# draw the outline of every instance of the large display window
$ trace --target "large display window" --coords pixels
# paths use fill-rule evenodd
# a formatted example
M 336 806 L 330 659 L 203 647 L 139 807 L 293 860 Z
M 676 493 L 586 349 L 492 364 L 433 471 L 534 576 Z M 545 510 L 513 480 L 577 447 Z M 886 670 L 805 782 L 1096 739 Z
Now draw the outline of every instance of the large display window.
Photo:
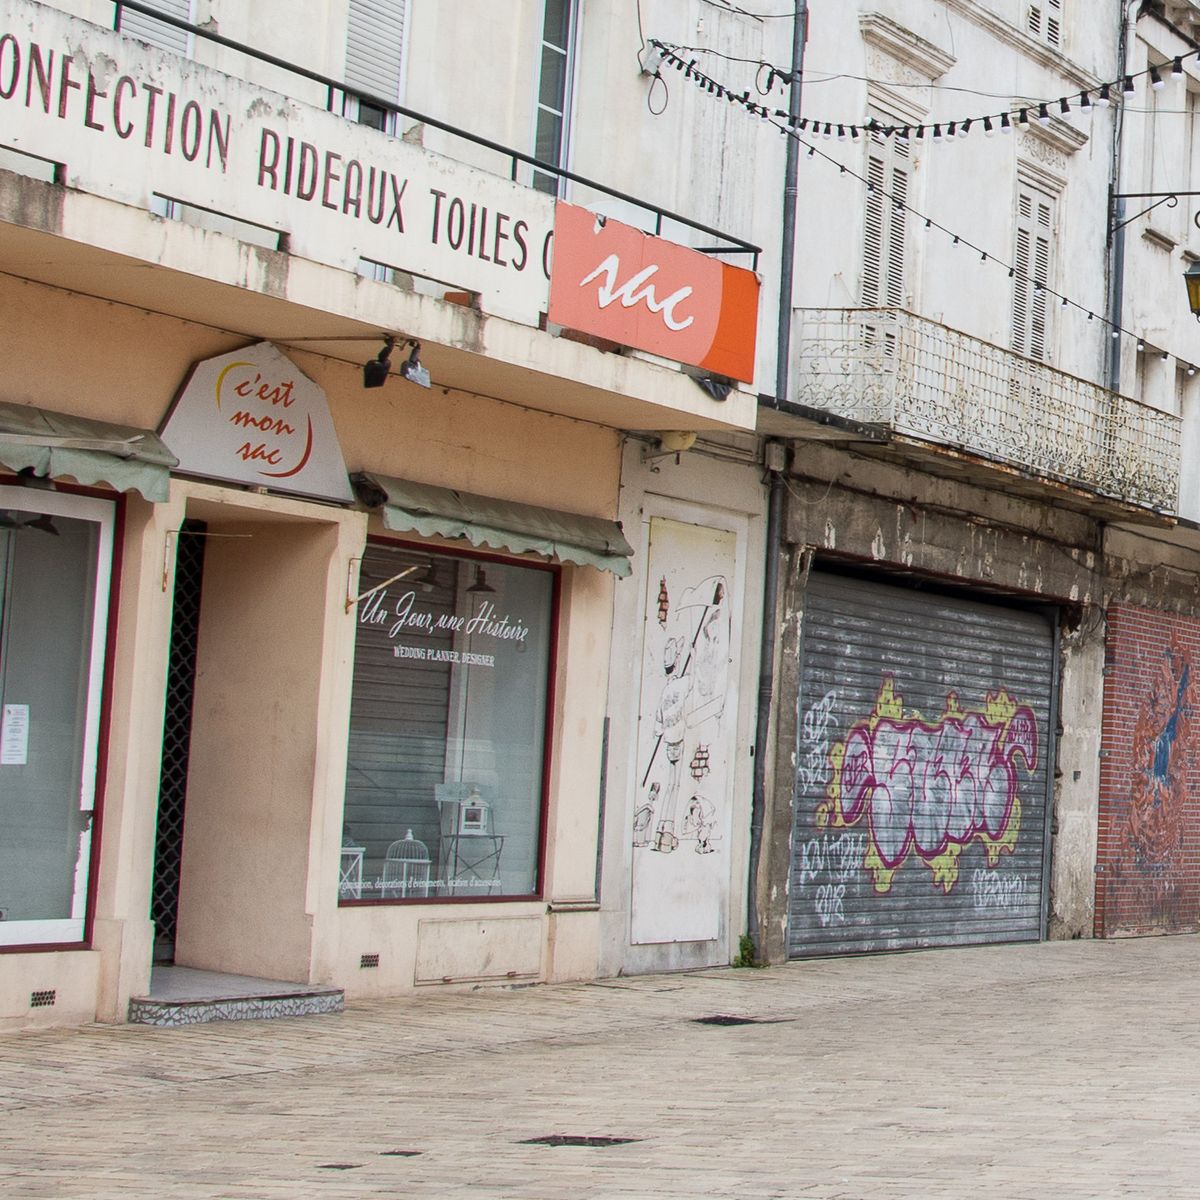
M 361 564 L 339 892 L 341 903 L 531 897 L 539 893 L 551 666 L 556 600 L 557 569 L 425 550 L 416 546 L 371 542 Z
M 73 944 L 84 941 L 97 789 L 97 765 L 113 539 L 114 504 L 107 501 L 22 487 L 0 486 L 0 946 Z

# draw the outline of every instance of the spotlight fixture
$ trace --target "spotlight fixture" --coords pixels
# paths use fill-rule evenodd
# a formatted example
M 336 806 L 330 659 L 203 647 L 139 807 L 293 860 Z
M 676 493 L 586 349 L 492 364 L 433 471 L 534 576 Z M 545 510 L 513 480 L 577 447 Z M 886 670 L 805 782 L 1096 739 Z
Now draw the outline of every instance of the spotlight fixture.
M 481 565 L 477 565 L 475 569 L 475 578 L 473 584 L 469 586 L 466 590 L 469 594 L 495 594 L 495 589 L 487 584 L 484 570 Z
M 414 340 L 409 342 L 411 348 L 409 356 L 399 367 L 399 373 L 403 379 L 426 389 L 431 388 L 431 380 L 429 371 L 419 362 L 420 343 Z
M 395 339 L 390 335 L 384 335 L 384 345 L 376 357 L 363 364 L 363 388 L 368 389 L 379 388 L 383 386 L 390 372 L 390 356 L 395 344 Z

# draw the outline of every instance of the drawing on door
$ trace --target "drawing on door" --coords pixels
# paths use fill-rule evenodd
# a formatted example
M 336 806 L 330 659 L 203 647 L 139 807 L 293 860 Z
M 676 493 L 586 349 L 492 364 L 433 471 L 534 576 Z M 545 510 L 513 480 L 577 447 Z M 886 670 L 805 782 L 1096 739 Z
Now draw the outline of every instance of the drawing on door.
M 729 819 L 729 766 L 734 710 L 730 581 L 736 566 L 736 536 L 730 532 L 656 518 L 652 520 L 643 631 L 636 786 L 632 820 L 632 941 L 644 943 L 715 939 L 719 934 L 721 909 L 727 889 L 729 864 L 725 851 Z

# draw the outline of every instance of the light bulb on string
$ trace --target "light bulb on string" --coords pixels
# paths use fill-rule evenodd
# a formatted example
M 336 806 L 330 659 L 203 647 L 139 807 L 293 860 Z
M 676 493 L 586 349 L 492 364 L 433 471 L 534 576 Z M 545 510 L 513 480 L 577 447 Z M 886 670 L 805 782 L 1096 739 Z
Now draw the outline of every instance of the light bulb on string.
M 1071 111 L 1068 99 L 1064 96 L 1060 101 L 1060 112 L 1064 117 L 1069 115 Z
M 933 128 L 933 140 L 935 143 L 939 143 L 943 141 L 943 136 L 940 124 L 935 124 Z
M 995 132 L 990 116 L 984 116 L 983 121 L 985 136 L 994 138 Z
M 1091 96 L 1089 92 L 1085 90 L 1080 93 L 1080 105 L 1081 111 L 1085 114 L 1091 114 L 1093 107 Z
M 1012 124 L 1008 112 L 1000 114 L 1000 132 L 1003 134 L 1008 134 L 1012 132 Z
M 1162 78 L 1157 67 L 1150 66 L 1148 73 L 1152 90 L 1160 90 L 1165 86 L 1165 82 Z
M 1042 103 L 1039 107 L 1038 116 L 1038 122 L 1044 126 L 1049 126 L 1051 122 L 1051 118 L 1046 103 Z
M 1131 75 L 1126 75 L 1123 80 L 1122 93 L 1127 99 L 1136 96 L 1136 89 Z
M 1176 56 L 1173 61 L 1171 72 L 1171 76 L 1173 80 L 1178 80 L 1183 78 L 1184 74 L 1182 63 L 1182 56 Z
M 1106 107 L 1110 105 L 1111 101 L 1110 86 L 1106 83 L 1101 86 L 1095 100 L 1096 107 Z

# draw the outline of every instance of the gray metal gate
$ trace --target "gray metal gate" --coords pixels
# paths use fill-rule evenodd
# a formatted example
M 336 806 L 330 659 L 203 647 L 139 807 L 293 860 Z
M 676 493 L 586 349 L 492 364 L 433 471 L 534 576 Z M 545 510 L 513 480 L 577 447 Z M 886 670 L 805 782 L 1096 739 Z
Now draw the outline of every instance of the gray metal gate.
M 1055 634 L 1048 615 L 973 600 L 814 572 L 805 599 L 789 911 L 789 952 L 793 957 L 954 944 L 1030 940 L 1044 935 L 1048 866 L 1048 790 L 1054 738 Z

